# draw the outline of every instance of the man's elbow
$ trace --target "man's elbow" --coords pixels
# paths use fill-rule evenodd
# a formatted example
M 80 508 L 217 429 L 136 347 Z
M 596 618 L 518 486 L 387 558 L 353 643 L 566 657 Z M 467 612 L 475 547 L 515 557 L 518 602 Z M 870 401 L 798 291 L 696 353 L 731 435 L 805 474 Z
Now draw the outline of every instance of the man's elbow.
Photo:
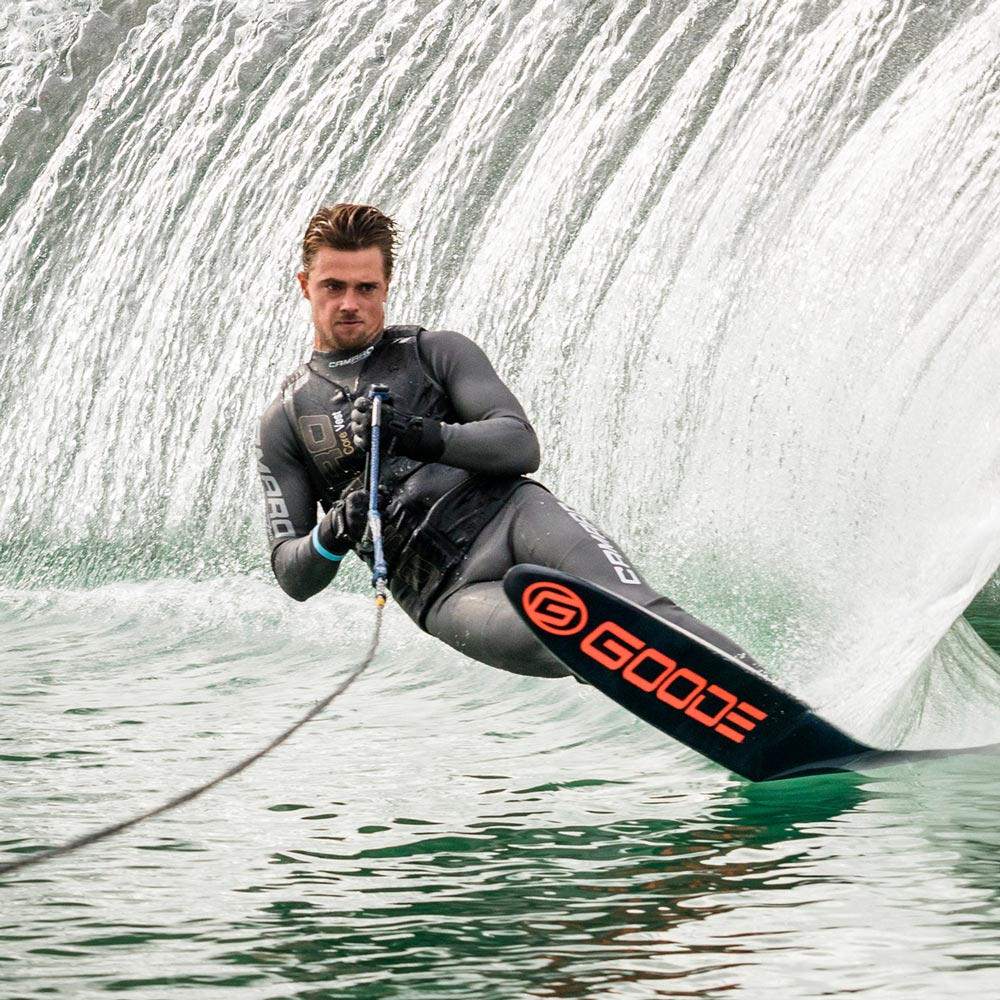
M 524 457 L 524 467 L 521 474 L 528 474 L 536 472 L 540 465 L 540 448 L 537 438 L 532 432 L 531 440 Z
M 533 429 L 530 425 L 524 425 L 520 446 L 517 450 L 518 457 L 516 474 L 525 474 L 534 473 L 540 466 L 540 448 L 537 436 Z
M 315 594 L 311 593 L 295 585 L 295 581 L 288 581 L 278 578 L 278 582 L 280 587 L 285 594 L 297 602 L 304 602 Z
M 304 602 L 317 593 L 321 588 L 311 585 L 312 581 L 308 580 L 305 575 L 297 570 L 294 558 L 291 558 L 289 553 L 282 553 L 283 542 L 274 547 L 271 554 L 271 566 L 273 574 L 281 590 L 288 596 L 298 602 Z

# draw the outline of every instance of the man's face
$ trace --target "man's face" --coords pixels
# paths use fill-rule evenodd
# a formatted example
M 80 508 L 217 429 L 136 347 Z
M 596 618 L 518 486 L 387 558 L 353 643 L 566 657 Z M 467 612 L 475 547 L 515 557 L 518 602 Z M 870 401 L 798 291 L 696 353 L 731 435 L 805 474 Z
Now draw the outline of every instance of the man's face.
M 389 282 L 384 276 L 381 250 L 376 247 L 346 251 L 321 246 L 312 262 L 308 275 L 301 271 L 297 276 L 304 295 L 310 302 L 315 333 L 314 345 L 317 350 L 345 350 L 363 348 L 373 341 L 384 328 L 384 304 L 387 298 Z

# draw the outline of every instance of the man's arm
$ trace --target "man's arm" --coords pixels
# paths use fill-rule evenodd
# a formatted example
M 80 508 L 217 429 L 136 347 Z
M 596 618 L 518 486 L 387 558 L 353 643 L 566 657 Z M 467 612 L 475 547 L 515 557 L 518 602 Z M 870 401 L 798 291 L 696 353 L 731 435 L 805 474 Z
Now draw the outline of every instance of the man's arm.
M 268 406 L 260 420 L 257 447 L 258 470 L 264 491 L 267 533 L 271 546 L 271 565 L 276 578 L 283 591 L 295 600 L 304 601 L 326 587 L 338 573 L 340 558 L 329 552 L 323 556 L 312 533 L 317 523 L 317 496 L 308 474 L 280 400 L 276 399 Z
M 458 423 L 440 425 L 444 451 L 437 461 L 473 472 L 499 476 L 518 475 L 533 472 L 538 468 L 540 457 L 537 437 L 518 400 L 501 380 L 481 348 L 463 335 L 450 331 L 426 331 L 420 338 L 421 358 L 427 371 L 447 393 L 459 419 Z

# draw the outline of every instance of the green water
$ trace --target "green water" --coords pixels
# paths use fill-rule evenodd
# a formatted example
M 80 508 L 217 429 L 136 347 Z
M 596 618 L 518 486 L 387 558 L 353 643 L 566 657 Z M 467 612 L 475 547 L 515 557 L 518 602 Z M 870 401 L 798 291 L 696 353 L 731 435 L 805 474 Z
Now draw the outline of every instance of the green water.
M 996 759 L 969 757 L 873 772 L 756 786 L 743 783 L 639 724 L 591 690 L 566 682 L 509 677 L 472 663 L 420 635 L 392 608 L 382 649 L 371 671 L 322 718 L 257 767 L 183 810 L 2 884 L 0 995 L 13 1000 L 129 993 L 143 998 L 620 997 L 984 997 L 1000 986 L 1000 836 Z M 334 684 L 362 654 L 374 612 L 358 594 L 321 597 L 323 615 L 283 600 L 271 585 L 244 577 L 197 582 L 118 584 L 88 592 L 3 592 L 0 630 L 7 650 L 2 698 L 0 835 L 6 858 L 116 820 L 207 778 L 268 738 Z

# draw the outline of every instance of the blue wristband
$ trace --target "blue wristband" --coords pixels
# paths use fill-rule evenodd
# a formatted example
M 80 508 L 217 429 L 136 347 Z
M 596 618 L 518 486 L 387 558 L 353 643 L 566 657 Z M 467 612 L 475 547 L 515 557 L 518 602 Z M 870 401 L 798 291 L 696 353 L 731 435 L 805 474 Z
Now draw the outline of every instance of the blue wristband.
M 316 525 L 312 531 L 311 536 L 313 547 L 317 553 L 326 559 L 335 562 L 340 562 L 344 557 L 344 555 L 338 555 L 330 552 L 320 543 L 318 535 L 318 525 Z

